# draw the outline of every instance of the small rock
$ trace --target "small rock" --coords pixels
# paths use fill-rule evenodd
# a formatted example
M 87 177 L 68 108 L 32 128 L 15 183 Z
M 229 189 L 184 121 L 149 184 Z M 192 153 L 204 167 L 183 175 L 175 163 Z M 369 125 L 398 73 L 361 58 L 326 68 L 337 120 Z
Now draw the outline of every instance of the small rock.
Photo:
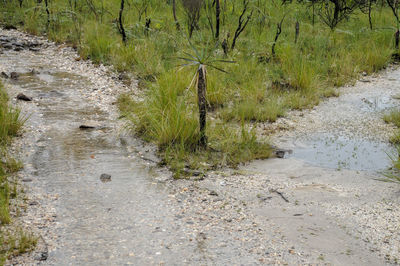
M 11 72 L 10 75 L 11 79 L 17 80 L 19 78 L 19 74 L 15 72 Z
M 279 158 L 285 158 L 286 153 L 287 154 L 291 154 L 292 152 L 292 150 L 278 149 L 276 149 L 275 152 L 276 157 Z
M 1 72 L 1 74 L 0 74 L 2 78 L 8 79 L 9 77 L 5 72 Z
M 276 150 L 275 153 L 278 159 L 279 158 L 284 158 L 285 156 L 285 151 L 283 150 Z
M 26 94 L 20 93 L 19 93 L 16 98 L 19 100 L 26 101 L 32 101 L 32 98 L 25 95 Z
M 29 204 L 30 206 L 34 206 L 40 204 L 36 201 L 33 201 L 29 202 Z
M 96 127 L 92 125 L 81 125 L 80 124 L 79 129 L 83 130 L 90 129 L 95 129 Z
M 46 261 L 48 258 L 48 252 L 46 251 L 44 252 L 43 252 L 38 256 L 35 258 L 36 260 L 41 261 Z
M 111 180 L 111 175 L 107 174 L 101 174 L 100 179 L 102 182 L 110 182 Z
M 215 191 L 210 191 L 209 195 L 212 196 L 218 196 L 218 193 Z
M 7 43 L 1 45 L 3 48 L 8 50 L 13 48 L 13 46 L 11 44 Z
M 26 179 L 22 179 L 22 182 L 32 182 L 33 180 L 29 178 L 24 178 Z
M 17 30 L 17 28 L 13 25 L 8 24 L 4 26 L 4 29 L 7 30 Z

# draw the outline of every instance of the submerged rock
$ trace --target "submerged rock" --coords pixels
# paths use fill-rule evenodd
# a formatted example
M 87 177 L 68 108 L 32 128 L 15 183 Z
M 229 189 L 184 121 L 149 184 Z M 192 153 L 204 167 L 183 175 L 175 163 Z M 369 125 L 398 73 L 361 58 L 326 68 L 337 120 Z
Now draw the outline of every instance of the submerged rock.
M 84 130 L 90 129 L 94 129 L 97 127 L 93 125 L 81 125 L 80 124 L 79 129 Z
M 1 72 L 1 74 L 0 74 L 2 78 L 8 79 L 9 77 L 5 72 Z
M 10 74 L 10 78 L 16 80 L 19 78 L 19 74 L 15 72 L 11 72 Z
M 107 174 L 101 174 L 100 179 L 102 182 L 110 182 L 111 180 L 111 175 Z
M 32 98 L 28 96 L 24 95 L 26 94 L 20 93 L 19 93 L 16 98 L 19 100 L 26 101 L 32 101 Z

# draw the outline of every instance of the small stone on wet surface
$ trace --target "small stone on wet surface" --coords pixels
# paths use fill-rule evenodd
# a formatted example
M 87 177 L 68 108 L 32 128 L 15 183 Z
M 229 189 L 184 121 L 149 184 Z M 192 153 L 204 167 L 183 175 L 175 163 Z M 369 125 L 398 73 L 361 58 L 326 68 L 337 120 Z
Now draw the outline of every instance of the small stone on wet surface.
M 101 174 L 100 179 L 102 182 L 110 182 L 111 180 L 111 175 L 107 174 L 103 173 L 105 174 Z
M 16 98 L 19 100 L 26 101 L 32 101 L 32 97 L 26 96 L 25 94 L 21 93 L 19 93 Z

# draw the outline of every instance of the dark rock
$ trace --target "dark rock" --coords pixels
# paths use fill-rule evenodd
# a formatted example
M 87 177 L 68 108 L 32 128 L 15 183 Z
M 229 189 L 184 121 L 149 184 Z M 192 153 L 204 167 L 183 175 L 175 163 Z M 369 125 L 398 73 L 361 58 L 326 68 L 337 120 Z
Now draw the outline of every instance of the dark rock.
M 8 79 L 9 77 L 5 72 L 1 72 L 1 74 L 0 74 L 2 78 L 4 78 Z
M 19 78 L 19 74 L 16 72 L 11 72 L 10 75 L 11 79 L 17 80 Z
M 40 204 L 36 201 L 33 201 L 29 202 L 29 204 L 30 206 L 34 206 Z
M 276 157 L 279 158 L 285 158 L 286 153 L 287 154 L 291 154 L 292 152 L 292 150 L 278 149 L 276 149 L 275 152 Z
M 15 46 L 14 51 L 18 51 L 16 52 L 21 51 L 24 49 L 21 47 L 16 47 Z
M 8 50 L 13 48 L 13 46 L 11 44 L 7 43 L 2 43 L 1 45 L 3 48 Z
M 94 129 L 97 127 L 90 125 L 81 125 L 80 124 L 79 129 L 84 130 L 90 129 Z
M 218 193 L 215 191 L 210 191 L 209 195 L 212 196 L 218 196 Z
M 111 180 L 111 175 L 107 174 L 101 174 L 100 179 L 102 182 L 110 182 Z
M 4 26 L 4 29 L 7 30 L 17 30 L 17 28 L 13 25 L 8 24 Z
M 36 260 L 41 261 L 46 261 L 48 258 L 48 252 L 46 251 L 44 252 L 43 252 L 38 256 L 35 258 Z
M 278 159 L 279 158 L 284 158 L 285 156 L 285 151 L 281 150 L 276 150 L 275 153 Z
M 22 179 L 22 182 L 32 182 L 33 180 L 29 178 L 24 178 L 26 179 Z
M 20 93 L 19 93 L 16 98 L 19 100 L 26 101 L 32 101 L 32 98 L 25 95 L 26 94 Z

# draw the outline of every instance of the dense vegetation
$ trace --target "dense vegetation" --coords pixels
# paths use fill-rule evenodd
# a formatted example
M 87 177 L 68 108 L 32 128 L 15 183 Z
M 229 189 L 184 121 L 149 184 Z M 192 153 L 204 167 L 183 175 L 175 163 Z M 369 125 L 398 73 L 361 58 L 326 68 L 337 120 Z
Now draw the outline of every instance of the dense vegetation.
M 11 180 L 10 175 L 20 168 L 20 164 L 8 156 L 6 149 L 10 142 L 12 137 L 16 135 L 20 129 L 23 121 L 20 118 L 19 111 L 9 106 L 7 94 L 6 94 L 3 86 L 0 82 L 0 265 L 3 265 L 4 261 L 10 256 L 19 254 L 30 250 L 37 240 L 30 234 L 25 232 L 21 229 L 13 227 L 11 229 L 5 226 L 11 222 L 10 207 L 16 208 L 9 202 L 17 197 L 17 183 L 15 179 Z
M 49 38 L 58 42 L 66 42 L 78 49 L 82 59 L 90 59 L 94 62 L 112 65 L 117 72 L 133 72 L 140 80 L 140 96 L 122 95 L 119 102 L 123 115 L 132 121 L 132 127 L 141 137 L 158 145 L 163 162 L 169 165 L 178 174 L 184 169 L 208 169 L 223 165 L 234 166 L 243 161 L 270 156 L 271 149 L 263 135 L 254 130 L 256 123 L 273 122 L 288 110 L 308 108 L 318 104 L 321 98 L 336 95 L 334 88 L 352 81 L 362 72 L 370 73 L 382 69 L 390 60 L 398 44 L 398 28 L 397 1 L 315 0 L 297 2 L 261 0 L 46 0 L 2 0 L 1 19 L 7 27 L 18 26 L 33 34 L 46 34 Z

